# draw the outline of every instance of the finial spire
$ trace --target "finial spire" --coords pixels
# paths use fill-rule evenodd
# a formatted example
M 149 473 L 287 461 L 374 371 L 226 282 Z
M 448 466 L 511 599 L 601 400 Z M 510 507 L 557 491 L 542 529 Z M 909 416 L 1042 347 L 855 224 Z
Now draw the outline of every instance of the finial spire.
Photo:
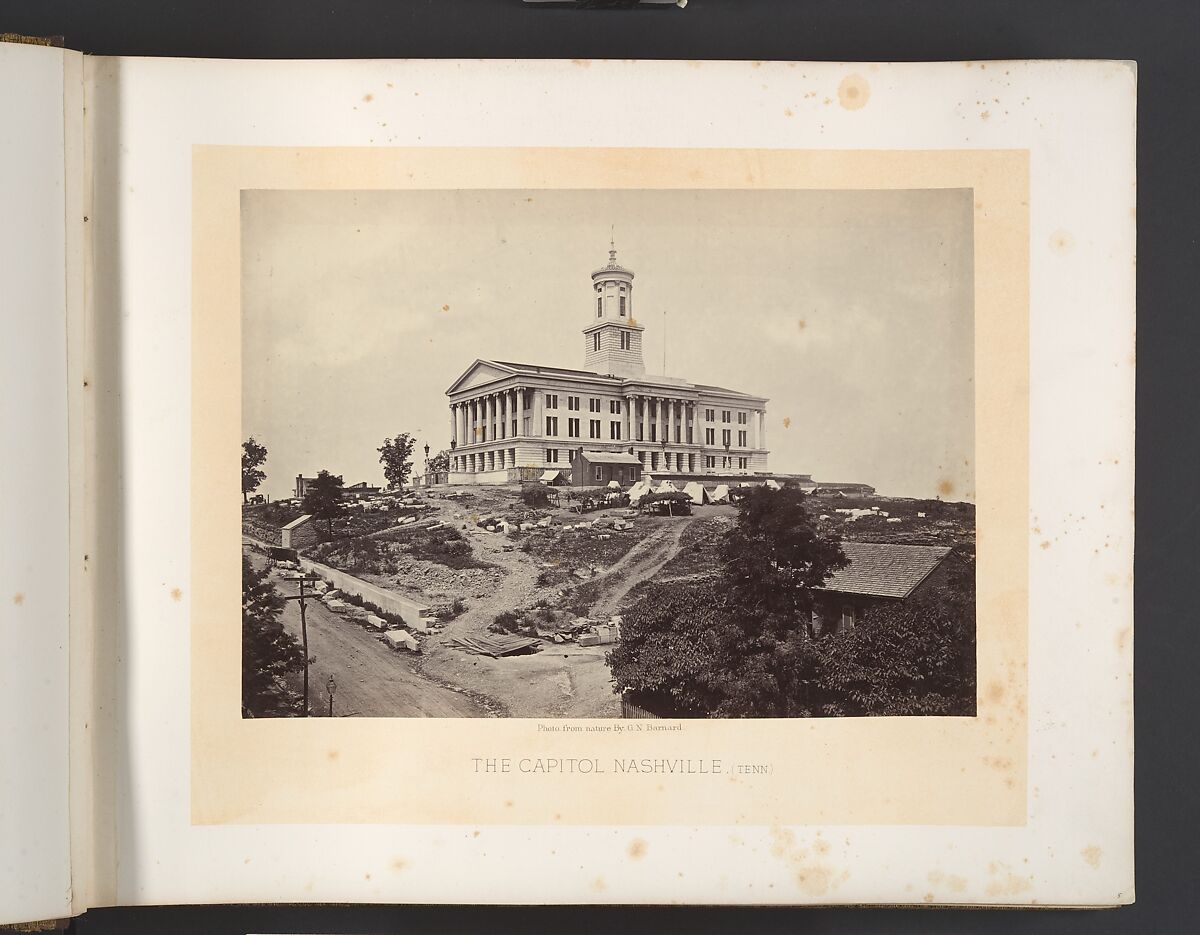
M 615 264 L 616 260 L 615 239 L 615 224 L 610 226 L 610 248 L 609 255 L 611 264 Z

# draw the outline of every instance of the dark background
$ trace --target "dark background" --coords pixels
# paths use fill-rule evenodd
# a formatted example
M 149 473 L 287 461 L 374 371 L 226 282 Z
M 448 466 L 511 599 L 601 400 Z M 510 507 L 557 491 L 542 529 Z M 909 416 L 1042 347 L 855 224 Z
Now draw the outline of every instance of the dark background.
M 220 907 L 90 911 L 74 925 L 82 935 L 135 932 L 397 931 L 416 935 L 454 933 L 605 932 L 615 929 L 696 935 L 738 932 L 1044 933 L 1186 933 L 1200 927 L 1197 784 L 1197 614 L 1192 593 L 1200 576 L 1197 539 L 1197 364 L 1200 336 L 1197 173 L 1200 114 L 1200 3 L 1185 0 L 691 0 L 687 9 L 591 10 L 529 6 L 510 0 L 0 0 L 0 31 L 65 36 L 66 46 L 97 54 L 261 58 L 440 57 L 746 59 L 874 61 L 1039 58 L 1135 59 L 1139 67 L 1137 562 L 1137 905 L 1104 911 L 597 909 L 440 909 L 416 907 Z M 545 893 L 554 894 L 554 875 L 544 872 Z M 337 862 L 338 853 L 321 853 L 313 861 Z

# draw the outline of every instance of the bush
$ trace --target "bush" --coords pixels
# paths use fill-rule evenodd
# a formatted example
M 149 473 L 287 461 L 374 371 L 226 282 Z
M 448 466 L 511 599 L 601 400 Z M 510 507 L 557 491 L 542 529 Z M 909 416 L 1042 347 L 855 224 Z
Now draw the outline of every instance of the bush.
M 522 487 L 520 496 L 523 502 L 530 507 L 542 507 L 550 504 L 551 499 L 546 487 L 540 484 L 529 484 Z

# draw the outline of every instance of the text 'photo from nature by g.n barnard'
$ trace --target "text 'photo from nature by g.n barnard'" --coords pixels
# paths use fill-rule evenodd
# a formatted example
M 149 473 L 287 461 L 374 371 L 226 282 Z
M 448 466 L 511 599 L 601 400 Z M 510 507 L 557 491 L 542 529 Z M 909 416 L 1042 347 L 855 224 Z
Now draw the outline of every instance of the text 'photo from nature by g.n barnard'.
M 879 191 L 733 190 L 246 191 L 242 192 L 242 713 L 244 717 L 742 718 L 976 714 L 973 193 L 953 188 Z

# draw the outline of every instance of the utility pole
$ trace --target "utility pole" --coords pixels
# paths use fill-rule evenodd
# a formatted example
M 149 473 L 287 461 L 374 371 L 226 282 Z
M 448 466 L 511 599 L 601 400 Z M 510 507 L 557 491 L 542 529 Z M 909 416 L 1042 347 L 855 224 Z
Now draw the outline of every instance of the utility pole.
M 309 682 L 309 656 L 306 617 L 306 601 L 311 596 L 306 594 L 304 588 L 305 582 L 318 580 L 318 576 L 307 576 L 302 573 L 291 578 L 298 583 L 299 594 L 287 597 L 286 600 L 295 600 L 299 603 L 302 637 L 302 650 L 304 658 L 303 681 L 303 709 L 302 716 L 307 717 L 311 716 L 310 707 Z

